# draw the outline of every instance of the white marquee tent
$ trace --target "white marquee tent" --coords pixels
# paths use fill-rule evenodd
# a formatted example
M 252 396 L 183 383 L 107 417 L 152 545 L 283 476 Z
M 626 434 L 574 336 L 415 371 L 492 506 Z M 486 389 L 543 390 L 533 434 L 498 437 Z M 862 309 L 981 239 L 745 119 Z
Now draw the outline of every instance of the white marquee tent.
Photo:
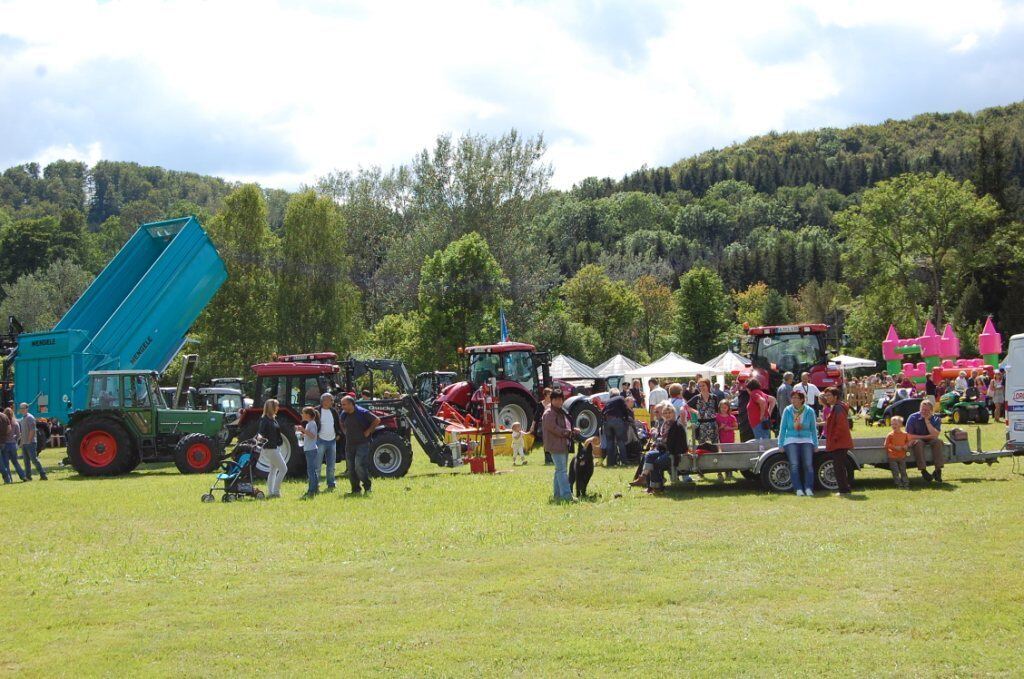
M 742 370 L 751 364 L 750 360 L 730 350 L 727 350 L 718 356 L 710 360 L 704 364 L 711 372 L 720 373 L 731 373 Z
M 552 378 L 570 381 L 575 380 L 595 380 L 601 377 L 596 371 L 580 361 L 568 355 L 560 354 L 551 359 L 550 373 Z
M 621 354 L 616 355 L 595 367 L 594 370 L 600 377 L 604 378 L 624 375 L 628 372 L 641 368 L 641 364 Z
M 877 365 L 875 361 L 867 359 L 846 355 L 838 355 L 829 359 L 829 363 L 838 364 L 844 370 L 849 370 L 865 368 L 875 368 Z
M 644 382 L 645 389 L 647 378 L 677 378 L 694 377 L 698 374 L 708 376 L 715 374 L 723 374 L 721 369 L 711 369 L 707 366 L 693 361 L 673 352 L 669 352 L 651 364 L 630 371 L 625 374 L 626 379 L 641 378 Z

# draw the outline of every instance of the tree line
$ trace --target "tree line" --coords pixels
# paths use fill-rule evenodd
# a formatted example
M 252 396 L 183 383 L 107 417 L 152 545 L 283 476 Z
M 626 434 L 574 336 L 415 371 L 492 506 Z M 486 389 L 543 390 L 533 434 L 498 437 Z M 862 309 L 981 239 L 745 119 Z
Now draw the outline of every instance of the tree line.
M 499 310 L 505 310 L 513 335 L 593 364 L 619 351 L 643 361 L 672 349 L 703 361 L 726 347 L 745 324 L 826 321 L 852 337 L 855 352 L 875 356 L 890 321 L 911 334 L 928 318 L 955 323 L 964 338 L 990 313 L 1005 334 L 1024 330 L 1019 300 L 1022 290 L 1021 197 L 1024 104 L 976 114 L 930 115 L 872 126 L 760 137 L 657 170 L 642 170 L 619 181 L 589 178 L 567 191 L 552 190 L 543 137 L 444 136 L 400 167 L 334 172 L 295 194 L 128 163 L 24 165 L 0 174 L 0 311 L 29 318 L 32 329 L 44 329 L 105 264 L 140 222 L 198 214 L 227 262 L 230 278 L 196 324 L 205 374 L 245 374 L 248 364 L 277 352 L 331 350 L 402 357 L 415 370 L 454 365 L 458 346 L 497 339 Z

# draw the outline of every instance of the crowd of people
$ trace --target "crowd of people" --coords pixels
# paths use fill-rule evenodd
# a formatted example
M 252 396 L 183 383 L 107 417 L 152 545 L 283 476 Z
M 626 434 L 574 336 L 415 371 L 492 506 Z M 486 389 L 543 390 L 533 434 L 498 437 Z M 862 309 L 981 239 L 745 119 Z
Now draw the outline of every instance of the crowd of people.
M 866 415 L 870 409 L 875 398 L 875 391 L 881 389 L 893 392 L 899 388 L 922 393 L 934 403 L 938 403 L 946 393 L 955 392 L 965 400 L 983 403 L 996 423 L 1005 419 L 1006 399 L 1005 385 L 1006 377 L 1004 369 L 998 369 L 991 372 L 983 370 L 960 371 L 956 378 L 949 378 L 936 382 L 929 373 L 922 384 L 918 384 L 902 373 L 892 375 L 882 372 L 863 377 L 847 379 L 846 387 L 847 399 L 859 414 Z
M 47 480 L 48 476 L 38 457 L 38 431 L 35 417 L 30 413 L 27 403 L 21 403 L 19 407 L 20 417 L 16 417 L 13 409 L 9 407 L 0 412 L 0 471 L 5 485 L 13 482 L 11 467 L 22 482 L 32 481 L 33 466 L 36 469 L 41 480 Z M 19 447 L 21 452 L 24 469 L 19 462 Z
M 776 438 L 789 463 L 793 493 L 806 498 L 815 496 L 814 456 L 821 447 L 833 466 L 838 497 L 852 493 L 847 459 L 855 444 L 850 430 L 859 407 L 855 388 L 877 384 L 899 384 L 903 379 L 874 376 L 848 385 L 849 402 L 837 387 L 819 388 L 810 381 L 811 374 L 786 372 L 775 393 L 767 393 L 756 379 L 732 382 L 727 388 L 701 376 L 687 383 L 649 380 L 646 402 L 651 424 L 636 422 L 636 408 L 645 408 L 644 393 L 639 379 L 619 389 L 611 389 L 604 407 L 604 427 L 599 434 L 579 444 L 601 449 L 606 467 L 637 465 L 631 486 L 644 488 L 647 493 L 658 494 L 665 486 L 665 473 L 687 456 L 695 462 L 702 455 L 721 451 L 721 445 Z M 913 460 L 925 481 L 941 482 L 944 463 L 941 422 L 930 399 L 923 399 L 920 410 L 906 419 L 895 418 L 885 443 L 895 486 L 908 488 L 907 462 Z M 573 500 L 566 472 L 572 441 L 580 436 L 563 408 L 565 393 L 548 390 L 544 396 L 544 415 L 538 430 L 547 461 L 555 466 L 554 495 L 557 500 Z M 1003 396 L 1003 376 L 998 372 L 991 380 L 969 375 L 995 404 Z M 694 483 L 691 475 L 681 474 L 680 483 Z M 720 481 L 732 476 L 729 472 L 718 474 Z M 928 472 L 929 458 L 934 469 Z

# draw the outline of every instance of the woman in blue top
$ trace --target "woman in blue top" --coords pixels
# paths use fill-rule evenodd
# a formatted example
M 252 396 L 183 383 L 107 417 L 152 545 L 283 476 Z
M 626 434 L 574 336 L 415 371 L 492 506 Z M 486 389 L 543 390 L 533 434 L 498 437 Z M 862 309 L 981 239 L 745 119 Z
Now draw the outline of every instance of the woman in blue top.
M 792 485 L 797 496 L 813 497 L 815 476 L 813 466 L 813 457 L 818 445 L 817 423 L 814 410 L 806 406 L 806 396 L 801 392 L 793 392 L 790 405 L 785 408 L 781 417 L 779 439 L 780 446 L 784 448 L 790 465 Z

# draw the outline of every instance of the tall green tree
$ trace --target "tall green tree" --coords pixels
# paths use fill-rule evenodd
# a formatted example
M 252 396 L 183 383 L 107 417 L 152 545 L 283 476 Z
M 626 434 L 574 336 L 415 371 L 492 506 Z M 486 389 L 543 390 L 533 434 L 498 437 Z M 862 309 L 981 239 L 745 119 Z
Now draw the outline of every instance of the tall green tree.
M 224 210 L 204 226 L 215 243 L 228 271 L 228 278 L 197 320 L 195 330 L 201 342 L 200 373 L 205 376 L 245 375 L 253 362 L 268 360 L 275 350 L 278 313 L 276 272 L 278 253 L 277 239 L 268 229 L 266 204 L 257 185 L 249 184 L 240 187 L 226 198 Z
M 638 325 L 642 349 L 651 360 L 670 346 L 672 337 L 672 322 L 675 318 L 676 310 L 676 300 L 669 287 L 659 282 L 654 276 L 642 275 L 636 279 L 632 289 L 640 303 Z
M 436 361 L 442 363 L 455 362 L 457 348 L 475 342 L 494 342 L 499 336 L 499 310 L 505 298 L 508 282 L 483 237 L 474 232 L 461 237 L 445 248 L 426 258 L 421 271 L 418 297 L 420 309 L 424 319 L 420 332 L 426 335 Z
M 70 308 L 90 284 L 93 278 L 91 274 L 72 259 L 62 259 L 53 262 L 45 268 L 32 273 L 24 274 L 12 283 L 3 285 L 1 289 L 3 300 L 0 304 L 0 318 L 6 319 L 10 315 L 16 316 L 28 332 L 40 332 L 50 330 Z
M 580 324 L 595 329 L 602 340 L 602 353 L 607 357 L 619 352 L 634 353 L 639 339 L 638 323 L 643 313 L 641 300 L 630 286 L 624 282 L 612 280 L 600 266 L 592 264 L 584 267 L 562 286 L 562 296 L 571 319 Z
M 681 277 L 676 302 L 677 311 L 675 324 L 679 350 L 694 360 L 701 362 L 711 358 L 725 349 L 728 343 L 728 334 L 731 328 L 730 318 L 732 313 L 729 296 L 718 273 L 706 266 L 702 265 L 693 268 Z
M 292 197 L 286 210 L 281 245 L 282 262 L 278 294 L 278 348 L 286 352 L 329 350 L 344 354 L 357 344 L 361 331 L 359 290 L 350 282 L 349 238 L 338 206 L 330 199 L 309 190 Z

